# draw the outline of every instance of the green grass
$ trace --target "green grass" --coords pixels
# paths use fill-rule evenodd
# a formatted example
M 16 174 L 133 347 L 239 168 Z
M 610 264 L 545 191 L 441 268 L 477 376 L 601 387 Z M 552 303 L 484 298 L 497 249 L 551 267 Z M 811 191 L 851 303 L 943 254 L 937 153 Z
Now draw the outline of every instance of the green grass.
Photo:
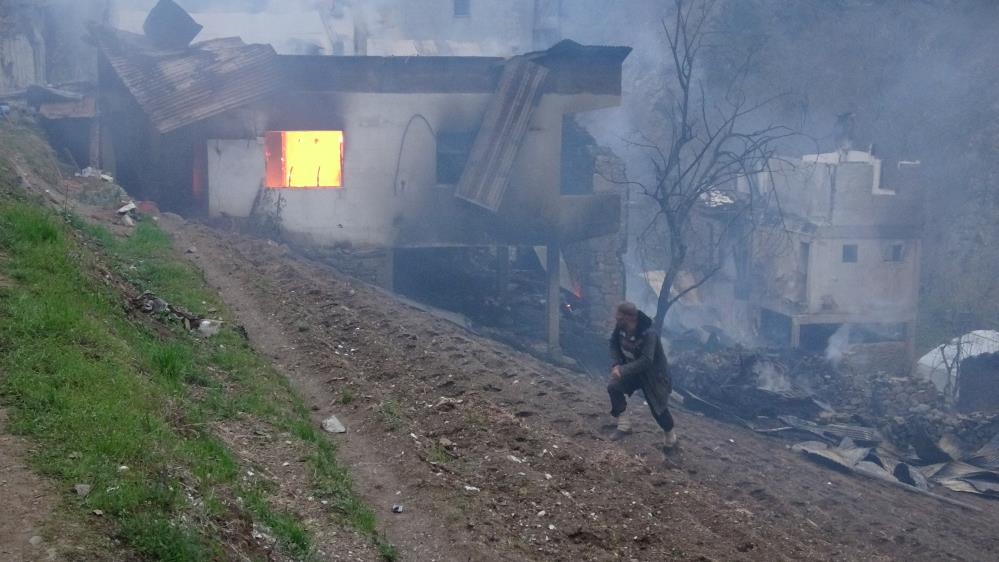
M 397 431 L 405 425 L 400 406 L 395 400 L 384 400 L 379 406 L 378 412 L 383 422 L 390 431 Z
M 430 449 L 427 455 L 427 461 L 441 465 L 450 463 L 453 459 L 453 457 L 449 451 L 443 447 L 435 443 Z
M 215 461 L 198 448 L 186 447 L 186 441 L 173 429 L 171 421 L 185 417 L 177 381 L 184 362 L 174 342 L 161 342 L 145 328 L 128 322 L 114 296 L 93 286 L 74 258 L 82 253 L 53 216 L 23 201 L 0 202 L 0 246 L 7 257 L 3 268 L 14 281 L 0 299 L 0 364 L 5 375 L 0 383 L 0 396 L 11 411 L 11 428 L 41 444 L 34 460 L 42 471 L 69 484 L 81 482 L 93 485 L 93 491 L 81 501 L 85 509 L 102 511 L 118 520 L 121 536 L 142 554 L 155 559 L 211 559 L 223 548 L 216 539 L 179 516 L 196 508 L 184 494 L 180 471 Z M 189 438 L 194 442 L 211 438 L 197 432 Z M 195 479 L 194 487 L 212 486 L 212 482 Z
M 69 216 L 68 222 L 26 201 L 4 196 L 0 201 L 0 271 L 6 278 L 0 287 L 0 400 L 9 410 L 12 430 L 36 442 L 35 467 L 71 487 L 75 483 L 91 483 L 93 491 L 83 499 L 67 494 L 85 513 L 100 509 L 114 524 L 116 535 L 147 560 L 214 560 L 227 553 L 217 526 L 235 511 L 244 511 L 273 535 L 282 549 L 294 558 L 308 558 L 313 538 L 296 516 L 272 508 L 267 498 L 271 487 L 241 484 L 240 461 L 209 429 L 213 422 L 252 416 L 303 440 L 310 453 L 309 461 L 315 492 L 331 503 L 337 516 L 372 539 L 387 560 L 398 555 L 379 535 L 374 514 L 356 495 L 349 472 L 337 462 L 335 447 L 314 426 L 307 409 L 285 379 L 260 357 L 235 330 L 227 328 L 209 341 L 193 337 L 178 325 L 155 326 L 126 316 L 120 297 L 87 273 L 96 258 L 107 261 L 140 290 L 149 290 L 196 313 L 223 309 L 218 296 L 209 290 L 199 273 L 174 255 L 169 236 L 151 223 L 142 222 L 127 240 Z M 0 175 L 7 170 L 0 158 Z M 83 233 L 83 244 L 73 232 Z
M 356 397 L 350 389 L 344 389 L 340 394 L 339 398 L 339 402 L 344 405 L 349 405 L 354 401 Z

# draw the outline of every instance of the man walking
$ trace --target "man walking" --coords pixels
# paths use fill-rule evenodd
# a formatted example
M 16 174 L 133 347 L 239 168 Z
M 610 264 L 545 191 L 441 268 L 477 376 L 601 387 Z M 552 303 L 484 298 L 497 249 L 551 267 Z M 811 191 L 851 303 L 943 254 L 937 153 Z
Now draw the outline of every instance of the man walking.
M 637 390 L 642 390 L 653 416 L 665 433 L 663 445 L 664 454 L 676 446 L 677 438 L 673 430 L 674 421 L 668 409 L 668 401 L 672 390 L 665 355 L 658 332 L 654 329 L 652 319 L 630 302 L 619 304 L 616 313 L 616 327 L 610 339 L 610 351 L 613 363 L 610 381 L 607 388 L 611 403 L 611 415 L 617 419 L 617 427 L 613 439 L 618 439 L 631 432 L 631 425 L 626 413 L 627 404 L 626 395 L 630 396 Z

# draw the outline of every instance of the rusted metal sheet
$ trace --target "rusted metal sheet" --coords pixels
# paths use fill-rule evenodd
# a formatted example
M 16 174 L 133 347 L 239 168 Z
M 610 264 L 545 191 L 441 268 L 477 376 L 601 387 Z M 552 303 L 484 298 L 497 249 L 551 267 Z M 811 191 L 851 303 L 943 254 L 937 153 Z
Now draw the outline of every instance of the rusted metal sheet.
M 283 82 L 275 51 L 269 45 L 247 45 L 237 38 L 219 39 L 196 44 L 188 48 L 174 51 L 161 50 L 152 45 L 142 36 L 103 27 L 96 35 L 97 43 L 116 74 L 160 133 L 165 133 L 262 99 L 279 89 Z
M 542 92 L 543 85 L 550 70 L 519 56 L 506 63 L 498 89 L 487 107 L 482 126 L 473 144 L 468 163 L 459 182 L 455 196 L 496 213 L 499 209 L 508 186 L 513 165 Z

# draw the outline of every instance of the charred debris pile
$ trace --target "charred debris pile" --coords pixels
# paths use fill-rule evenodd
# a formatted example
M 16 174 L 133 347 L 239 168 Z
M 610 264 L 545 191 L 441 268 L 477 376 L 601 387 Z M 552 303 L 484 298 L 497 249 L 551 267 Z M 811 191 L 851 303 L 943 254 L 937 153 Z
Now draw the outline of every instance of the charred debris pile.
M 817 461 L 837 469 L 863 474 L 927 491 L 935 484 L 954 490 L 999 498 L 999 412 L 957 413 L 932 382 L 917 377 L 899 376 L 876 370 L 858 369 L 848 363 L 833 363 L 823 356 L 792 351 L 767 351 L 729 348 L 714 351 L 688 350 L 677 352 L 671 363 L 675 387 L 686 409 L 744 426 L 758 432 L 795 441 L 794 449 Z

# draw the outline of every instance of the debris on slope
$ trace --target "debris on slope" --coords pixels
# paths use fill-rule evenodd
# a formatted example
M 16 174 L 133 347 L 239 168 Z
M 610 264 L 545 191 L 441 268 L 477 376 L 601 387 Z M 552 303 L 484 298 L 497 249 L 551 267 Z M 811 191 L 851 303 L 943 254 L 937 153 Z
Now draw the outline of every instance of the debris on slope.
M 999 497 L 999 468 L 974 459 L 988 458 L 988 445 L 999 439 L 999 415 L 986 413 L 962 414 L 948 410 L 943 395 L 927 379 L 898 377 L 875 371 L 861 373 L 813 355 L 766 353 L 735 348 L 715 352 L 689 351 L 678 354 L 671 365 L 676 388 L 684 398 L 684 407 L 727 421 L 739 423 L 761 433 L 806 441 L 797 447 L 812 458 L 835 458 L 844 441 L 869 447 L 868 452 L 881 458 L 893 458 L 889 450 L 905 451 L 912 465 L 898 461 L 890 467 L 882 463 L 880 471 L 866 470 L 884 480 L 909 484 L 927 480 L 954 490 Z M 855 472 L 858 459 L 840 464 Z M 822 446 L 814 445 L 817 438 Z
M 129 301 L 131 308 L 144 314 L 161 316 L 180 323 L 189 331 L 196 331 L 201 335 L 207 337 L 217 334 L 223 322 L 219 320 L 206 319 L 192 313 L 181 307 L 171 304 L 149 291 L 147 291 Z

